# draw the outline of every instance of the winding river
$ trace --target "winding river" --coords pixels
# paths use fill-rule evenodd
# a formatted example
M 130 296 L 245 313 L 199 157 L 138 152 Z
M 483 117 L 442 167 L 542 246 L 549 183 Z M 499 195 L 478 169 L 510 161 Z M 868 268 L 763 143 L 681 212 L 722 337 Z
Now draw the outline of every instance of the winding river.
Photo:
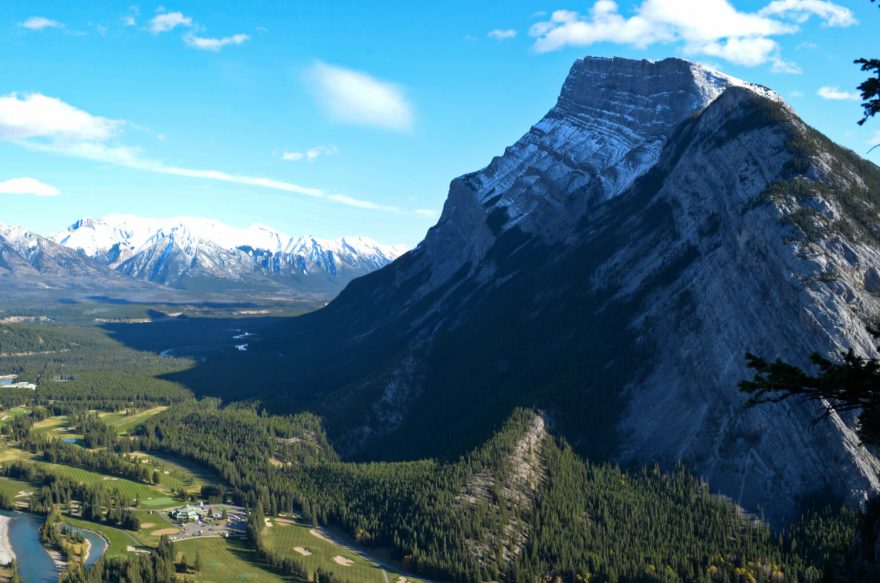
M 29 513 L 6 511 L 0 511 L 0 515 L 10 517 L 9 530 L 10 543 L 17 559 L 21 581 L 27 583 L 55 583 L 58 579 L 60 572 L 41 543 L 39 537 L 39 529 L 45 519 L 41 516 Z M 84 537 L 89 540 L 91 545 L 89 555 L 86 560 L 86 566 L 90 567 L 103 555 L 107 548 L 107 543 L 105 539 L 93 532 L 86 530 L 74 528 L 74 531 L 82 532 Z

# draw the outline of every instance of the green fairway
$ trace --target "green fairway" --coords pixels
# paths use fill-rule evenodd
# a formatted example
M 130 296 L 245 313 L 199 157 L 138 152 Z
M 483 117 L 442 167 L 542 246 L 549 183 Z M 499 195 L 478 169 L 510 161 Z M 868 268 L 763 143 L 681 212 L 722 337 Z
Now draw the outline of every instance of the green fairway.
M 140 502 L 140 506 L 150 509 L 154 509 L 169 508 L 173 506 L 177 506 L 181 504 L 181 501 L 175 498 L 168 496 L 161 496 L 162 495 L 151 498 L 141 498 Z
M 146 410 L 133 412 L 126 410 L 126 411 L 110 413 L 100 413 L 99 416 L 103 422 L 115 428 L 119 434 L 126 434 L 139 425 L 151 417 L 168 409 L 164 406 L 159 406 Z
M 190 565 L 194 563 L 197 551 L 202 560 L 202 572 L 196 576 L 187 578 L 187 580 L 202 583 L 229 583 L 236 582 L 259 583 L 278 583 L 296 581 L 291 578 L 278 575 L 260 566 L 256 560 L 255 551 L 240 540 L 217 538 L 202 538 L 173 543 L 179 559 L 181 553 L 185 555 Z
M 0 427 L 2 427 L 8 423 L 12 419 L 17 416 L 30 413 L 30 409 L 22 407 L 14 407 L 7 410 L 0 412 Z
M 209 470 L 195 463 L 170 456 L 153 453 L 147 454 L 139 453 L 138 456 L 148 459 L 162 474 L 160 480 L 162 485 L 174 491 L 183 489 L 189 493 L 198 494 L 205 483 L 220 483 L 219 478 Z
M 330 541 L 309 527 L 286 519 L 273 519 L 270 524 L 274 525 L 263 530 L 263 540 L 271 549 L 294 558 L 303 564 L 312 573 L 319 568 L 331 572 L 345 580 L 367 583 L 385 583 L 386 579 L 381 568 L 375 563 Z M 414 583 L 418 580 L 404 578 L 399 574 L 386 570 L 389 580 L 393 583 L 403 579 L 410 583 Z
M 131 556 L 131 553 L 127 550 L 129 546 L 138 546 L 139 544 L 132 534 L 125 531 L 101 524 L 82 520 L 65 515 L 62 521 L 73 526 L 98 533 L 108 541 L 109 547 L 105 556 L 110 557 L 124 557 Z
M 157 487 L 131 481 L 126 479 L 108 476 L 87 470 L 63 465 L 38 462 L 38 464 L 48 468 L 56 474 L 68 477 L 80 483 L 91 485 L 100 484 L 109 490 L 114 490 L 129 501 L 139 497 L 143 504 L 153 505 L 157 507 L 167 502 L 169 506 L 175 503 L 174 498 L 169 498 L 167 492 Z
M 4 477 L 0 477 L 0 492 L 7 494 L 13 498 L 17 498 L 20 492 L 32 492 L 35 488 L 28 483 Z M 20 500 L 27 499 L 23 497 L 18 499 Z

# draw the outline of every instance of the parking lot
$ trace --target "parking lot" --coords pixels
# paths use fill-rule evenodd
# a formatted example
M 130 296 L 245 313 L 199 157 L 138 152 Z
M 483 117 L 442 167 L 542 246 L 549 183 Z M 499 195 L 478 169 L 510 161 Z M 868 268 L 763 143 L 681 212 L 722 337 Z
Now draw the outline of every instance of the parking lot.
M 174 540 L 182 540 L 197 537 L 239 537 L 246 536 L 247 526 L 247 513 L 243 508 L 226 504 L 207 504 L 194 507 L 198 516 L 197 519 L 184 522 L 178 522 L 182 528 L 181 532 L 171 537 Z M 225 520 L 219 517 L 225 508 L 227 516 Z

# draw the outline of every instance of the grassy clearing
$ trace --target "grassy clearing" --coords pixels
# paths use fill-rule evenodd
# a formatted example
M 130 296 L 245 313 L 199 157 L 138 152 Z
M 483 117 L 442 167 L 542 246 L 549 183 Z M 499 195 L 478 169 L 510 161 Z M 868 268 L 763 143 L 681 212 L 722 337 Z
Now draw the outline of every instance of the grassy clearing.
M 109 545 L 107 552 L 105 556 L 110 557 L 127 557 L 132 555 L 126 550 L 130 546 L 138 546 L 140 543 L 135 539 L 133 535 L 125 531 L 108 526 L 78 519 L 68 516 L 64 516 L 62 521 L 73 526 L 98 533 L 108 541 Z
M 21 461 L 29 461 L 34 457 L 31 453 L 17 448 L 0 445 L 0 462 Z
M 14 407 L 4 411 L 0 411 L 0 427 L 5 426 L 12 419 L 18 416 L 30 413 L 30 409 L 23 407 Z
M 65 415 L 60 416 L 50 417 L 34 423 L 31 431 L 36 434 L 41 435 L 45 435 L 49 433 L 58 433 L 62 430 L 68 429 L 70 423 L 69 418 Z
M 248 547 L 243 541 L 219 538 L 205 538 L 175 542 L 174 546 L 179 558 L 181 554 L 185 555 L 189 563 L 193 565 L 198 552 L 202 562 L 202 571 L 196 576 L 190 576 L 185 580 L 206 583 L 245 582 L 252 583 L 277 583 L 293 581 L 295 579 L 283 577 L 261 567 L 257 562 L 254 549 Z
M 168 409 L 166 406 L 158 406 L 144 411 L 135 412 L 128 410 L 111 413 L 105 412 L 99 414 L 100 419 L 105 423 L 115 428 L 119 434 L 126 434 L 139 425 L 151 417 Z
M 153 465 L 162 473 L 161 480 L 162 484 L 175 491 L 182 489 L 189 493 L 199 493 L 203 485 L 207 483 L 220 483 L 219 478 L 209 470 L 195 463 L 165 455 L 152 454 L 138 454 L 150 460 Z
M 0 477 L 0 492 L 7 494 L 14 498 L 16 498 L 20 492 L 32 492 L 35 488 L 28 483 L 4 477 Z
M 180 528 L 173 522 L 172 522 L 165 511 L 155 511 L 151 514 L 149 510 L 138 510 L 136 514 L 141 524 L 141 528 L 136 534 L 137 539 L 145 546 L 154 547 L 158 545 L 160 537 L 150 534 L 158 530 L 173 528 Z
M 292 557 L 304 564 L 312 573 L 319 568 L 333 573 L 346 580 L 367 583 L 385 583 L 385 578 L 380 567 L 371 561 L 334 543 L 327 539 L 312 533 L 310 527 L 287 520 L 271 520 L 273 526 L 263 530 L 263 539 L 268 546 L 278 552 Z M 397 582 L 401 575 L 387 570 L 389 580 L 393 583 Z M 414 579 L 405 579 L 409 582 L 416 583 Z
M 166 492 L 160 488 L 131 481 L 126 479 L 107 476 L 87 470 L 63 465 L 40 462 L 35 462 L 50 469 L 55 473 L 71 478 L 77 482 L 91 485 L 100 484 L 108 490 L 114 490 L 126 499 L 133 500 L 139 497 L 143 505 L 163 504 L 170 500 L 169 506 L 177 502 L 168 496 Z

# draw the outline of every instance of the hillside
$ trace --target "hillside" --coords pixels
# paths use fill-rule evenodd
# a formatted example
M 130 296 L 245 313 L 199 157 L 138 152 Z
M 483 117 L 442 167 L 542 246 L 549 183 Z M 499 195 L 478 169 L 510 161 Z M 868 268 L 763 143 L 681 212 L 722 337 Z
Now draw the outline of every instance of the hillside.
M 747 509 L 782 515 L 792 512 L 795 499 L 818 488 L 831 488 L 854 501 L 878 490 L 876 458 L 858 446 L 846 418 L 815 425 L 816 409 L 788 404 L 746 412 L 735 383 L 748 375 L 742 355 L 747 351 L 796 359 L 814 350 L 827 354 L 848 346 L 872 350 L 862 323 L 880 308 L 871 279 L 880 264 L 867 217 L 876 216 L 879 169 L 817 135 L 771 92 L 673 58 L 658 63 L 588 58 L 575 63 L 556 106 L 514 146 L 482 171 L 454 180 L 440 221 L 417 248 L 383 269 L 354 281 L 327 308 L 286 323 L 264 336 L 271 350 L 216 361 L 178 378 L 197 387 L 217 378 L 236 379 L 236 370 L 259 370 L 260 397 L 279 410 L 309 408 L 326 415 L 331 437 L 346 456 L 403 459 L 433 455 L 454 456 L 482 441 L 517 406 L 538 406 L 556 419 L 560 431 L 588 458 L 661 464 L 667 469 L 682 461 Z M 242 399 L 232 383 L 218 383 L 208 391 Z

